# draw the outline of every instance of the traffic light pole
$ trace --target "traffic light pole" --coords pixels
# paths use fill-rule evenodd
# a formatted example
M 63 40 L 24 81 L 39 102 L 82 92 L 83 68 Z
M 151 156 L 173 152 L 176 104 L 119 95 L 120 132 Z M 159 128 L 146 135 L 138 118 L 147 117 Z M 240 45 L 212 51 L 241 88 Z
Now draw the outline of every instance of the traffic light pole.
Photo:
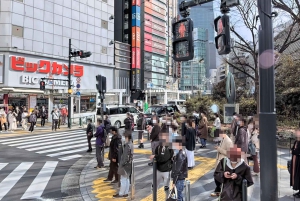
M 274 47 L 273 35 L 272 12 L 271 0 L 257 0 L 258 4 L 259 16 L 261 24 L 259 32 L 259 68 L 260 82 L 259 86 L 260 102 L 259 123 L 260 139 L 261 146 L 260 147 L 260 163 L 261 167 L 260 182 L 261 189 L 260 200 L 267 201 L 278 201 L 278 186 L 277 163 L 276 129 L 275 95 L 274 68 Z
M 68 51 L 69 55 L 68 68 L 68 93 L 69 95 L 68 100 L 68 128 L 72 129 L 71 128 L 71 109 L 72 111 L 71 105 L 71 101 L 72 101 L 71 97 L 69 93 L 69 91 L 71 88 L 71 57 L 70 52 L 72 51 L 71 46 L 71 39 L 69 39 L 69 53 Z

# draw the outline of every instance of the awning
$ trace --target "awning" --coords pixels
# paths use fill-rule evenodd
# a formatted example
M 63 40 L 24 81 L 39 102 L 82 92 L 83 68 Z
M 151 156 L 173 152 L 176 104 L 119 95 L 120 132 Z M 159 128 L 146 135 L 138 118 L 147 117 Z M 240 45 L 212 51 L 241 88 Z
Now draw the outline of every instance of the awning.
M 0 88 L 0 92 L 9 93 L 18 93 L 33 94 L 44 94 L 44 91 L 40 90 L 29 89 L 25 89 L 11 88 L 2 88 L 1 90 Z

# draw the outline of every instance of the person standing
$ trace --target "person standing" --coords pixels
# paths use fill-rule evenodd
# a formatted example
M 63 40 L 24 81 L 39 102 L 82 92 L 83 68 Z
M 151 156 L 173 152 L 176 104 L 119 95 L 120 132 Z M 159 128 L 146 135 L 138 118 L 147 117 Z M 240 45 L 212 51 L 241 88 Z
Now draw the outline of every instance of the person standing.
M 109 153 L 108 157 L 110 161 L 108 177 L 103 181 L 105 182 L 118 183 L 118 175 L 119 151 L 119 147 L 122 147 L 122 137 L 118 132 L 118 130 L 115 126 L 111 127 L 111 131 L 112 135 L 113 135 L 111 140 L 109 149 Z M 112 180 L 114 176 L 115 180 L 113 182 Z
M 213 114 L 215 115 L 215 120 L 213 124 L 214 128 L 215 128 L 214 133 L 214 141 L 218 142 L 220 141 L 219 139 L 219 135 L 221 127 L 221 122 L 218 114 L 217 113 Z
M 128 111 L 126 114 L 126 117 L 124 121 L 125 126 L 124 137 L 128 137 L 130 135 L 131 137 L 132 133 L 132 122 L 131 115 Z
M 55 108 L 52 112 L 52 131 L 55 130 L 56 131 L 57 130 L 57 126 L 59 117 L 59 115 L 57 111 L 59 109 Z
M 22 130 L 27 130 L 27 123 L 29 114 L 28 114 L 27 110 L 23 110 L 22 115 Z
M 241 188 L 243 180 L 246 179 L 247 181 L 247 187 L 253 185 L 253 180 L 251 175 L 250 168 L 244 161 L 241 157 L 241 149 L 235 146 L 231 148 L 228 154 L 229 158 L 223 158 L 219 163 L 214 173 L 214 178 L 223 185 L 223 188 L 220 196 L 220 200 L 223 201 L 241 201 L 242 197 Z
M 3 108 L 1 108 L 0 111 L 0 131 L 1 133 L 3 128 L 3 124 L 6 132 L 7 130 L 7 116 Z
M 132 174 L 132 170 L 133 152 L 133 146 L 131 136 L 127 136 L 126 138 L 125 136 L 125 143 L 123 147 L 123 152 L 121 156 L 120 163 L 118 170 L 118 174 L 120 175 L 120 182 L 121 184 L 120 189 L 118 194 L 114 195 L 113 194 L 113 198 L 126 198 L 128 197 L 130 182 L 130 175 Z
M 96 150 L 97 166 L 93 168 L 102 169 L 103 171 L 104 167 L 104 153 L 105 137 L 108 137 L 104 135 L 107 133 L 105 133 L 106 131 L 101 119 L 98 119 L 97 122 L 97 130 L 94 136 L 96 137 Z
M 40 112 L 41 118 L 41 127 L 44 127 L 45 125 L 45 121 L 47 117 L 47 113 L 48 113 L 43 105 L 42 108 Z
M 188 169 L 192 169 L 195 165 L 194 156 L 194 154 L 196 139 L 195 140 L 196 133 L 195 129 L 191 126 L 193 126 L 193 120 L 192 118 L 188 118 L 186 125 L 187 127 L 185 136 L 186 144 L 186 150 L 188 162 Z
M 182 193 L 184 189 L 184 182 L 185 180 L 188 176 L 188 168 L 187 155 L 184 149 L 183 148 L 183 143 L 182 136 L 177 136 L 179 137 L 173 138 L 172 148 L 173 146 L 174 150 L 175 155 L 176 154 L 173 160 L 172 172 L 171 175 L 172 181 L 172 185 L 173 189 L 176 185 L 177 192 L 178 198 L 177 196 L 178 201 L 183 201 L 183 195 Z
M 242 157 L 246 163 L 248 163 L 247 159 L 248 145 L 248 138 L 249 138 L 248 134 L 248 130 L 246 126 L 246 119 L 242 117 L 239 117 L 238 122 L 239 128 L 235 137 L 235 141 L 234 145 L 235 143 L 239 149 L 240 147 L 242 152 Z
M 250 139 L 251 143 L 255 146 L 255 155 L 251 155 L 253 159 L 254 164 L 253 166 L 253 170 L 252 174 L 253 176 L 257 176 L 259 174 L 260 170 L 258 161 L 258 157 L 260 145 L 259 140 L 259 134 L 258 130 L 255 126 L 255 122 L 251 119 L 248 124 L 248 129 L 251 135 Z
M 151 148 L 152 152 L 152 156 L 150 156 L 150 160 L 155 154 L 155 150 L 156 148 L 159 144 L 159 136 L 161 129 L 161 128 L 158 123 L 157 117 L 155 115 L 152 120 L 147 126 L 147 130 L 150 134 Z M 152 161 L 147 165 L 152 166 L 153 164 L 153 163 Z
M 94 125 L 92 124 L 92 120 L 90 119 L 86 120 L 88 121 L 88 123 L 86 131 L 88 145 L 88 149 L 87 152 L 92 152 L 92 149 L 91 140 L 93 136 L 94 129 Z
M 17 126 L 21 126 L 22 118 L 22 113 L 18 106 L 17 106 L 15 110 L 16 116 L 16 118 Z
M 237 135 L 238 127 L 239 127 L 238 124 L 238 116 L 236 112 L 234 112 L 233 115 L 233 117 L 230 128 L 231 128 L 231 137 L 232 141 L 235 141 L 235 136 Z
M 216 163 L 215 167 L 217 167 L 219 163 L 223 158 L 228 157 L 229 157 L 228 152 L 229 154 L 230 148 L 234 147 L 233 146 L 233 143 L 231 139 L 224 133 L 220 133 L 220 137 L 222 138 L 220 145 L 221 146 L 216 146 L 215 148 L 217 151 Z M 222 185 L 219 181 L 215 179 L 215 182 L 216 186 L 215 191 L 210 195 L 213 197 L 219 196 L 219 195 L 221 191 L 221 185 Z
M 300 129 L 297 129 L 295 134 L 296 136 L 296 140 L 293 145 L 291 149 L 292 156 L 291 165 L 290 182 L 290 186 L 294 189 L 292 190 L 298 191 L 297 193 L 293 194 L 295 198 L 300 198 Z
M 62 125 L 65 125 L 66 124 L 67 110 L 65 106 L 63 106 L 61 110 L 62 120 Z
M 11 110 L 9 110 L 7 117 L 8 118 L 9 126 L 9 130 L 12 132 L 17 129 L 17 127 L 16 118 L 17 114 Z
M 109 116 L 107 115 L 105 115 L 104 123 L 104 127 L 106 131 L 107 135 L 105 143 L 105 146 L 103 147 L 107 148 L 109 147 L 110 141 L 109 135 L 111 126 L 111 122 Z
M 202 111 L 201 116 L 202 117 L 199 124 L 199 128 L 200 136 L 201 144 L 200 148 L 206 148 L 206 142 L 208 135 L 208 129 L 207 125 L 208 123 L 205 112 L 203 112 Z
M 144 115 L 143 113 L 139 113 L 137 122 L 138 138 L 140 145 L 139 144 L 138 148 L 144 148 L 143 141 L 143 135 L 145 128 L 145 120 Z
M 34 131 L 34 127 L 36 123 L 37 119 L 37 117 L 35 111 L 33 110 L 29 118 L 30 126 L 29 131 L 32 132 Z

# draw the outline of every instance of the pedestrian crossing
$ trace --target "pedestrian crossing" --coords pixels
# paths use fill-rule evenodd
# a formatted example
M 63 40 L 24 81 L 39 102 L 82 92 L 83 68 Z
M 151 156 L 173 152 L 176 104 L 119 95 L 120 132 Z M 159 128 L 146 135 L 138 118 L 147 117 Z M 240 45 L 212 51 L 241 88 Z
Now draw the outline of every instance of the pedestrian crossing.
M 41 134 L 30 136 L 26 136 L 10 138 L 0 140 L 0 144 L 12 147 L 15 147 L 19 149 L 23 149 L 27 151 L 45 155 L 49 157 L 53 157 L 57 158 L 62 161 L 66 161 L 82 157 L 86 150 L 88 149 L 86 131 L 84 130 L 72 130 L 74 131 L 55 132 L 51 133 Z M 93 136 L 92 141 L 92 147 L 95 143 L 95 139 Z
M 16 168 L 14 163 L 0 163 L 0 175 L 4 175 L 6 176 L 0 183 L 0 200 L 32 200 L 41 199 L 44 192 L 56 169 L 58 165 L 58 161 L 45 161 L 41 169 L 34 167 L 35 162 L 21 162 Z M 22 183 L 21 189 L 19 189 L 18 183 Z M 28 176 L 32 174 L 35 176 Z M 17 191 L 19 193 L 13 193 Z M 20 196 L 17 198 L 14 196 Z

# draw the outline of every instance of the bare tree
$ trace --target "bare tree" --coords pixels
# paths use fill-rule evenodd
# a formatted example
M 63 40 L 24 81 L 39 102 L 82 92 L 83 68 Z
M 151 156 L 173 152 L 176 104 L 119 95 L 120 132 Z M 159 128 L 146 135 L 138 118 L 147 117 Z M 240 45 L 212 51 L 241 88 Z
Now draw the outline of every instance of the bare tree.
M 232 51 L 229 58 L 224 58 L 224 60 L 234 71 L 239 72 L 245 75 L 249 79 L 253 80 L 255 87 L 255 91 L 254 95 L 257 100 L 257 110 L 259 107 L 259 68 L 258 57 L 259 59 L 258 50 L 258 39 L 259 17 L 257 3 L 255 0 L 241 0 L 241 6 L 239 6 L 232 12 L 231 16 L 232 22 L 231 31 L 232 35 L 235 40 L 235 44 L 232 49 Z M 275 43 L 276 57 L 284 58 L 285 52 L 292 45 L 300 41 L 300 34 L 298 34 L 300 30 L 299 22 L 294 18 L 287 16 L 285 12 L 280 13 L 280 16 L 286 15 L 282 18 L 278 17 L 274 18 L 274 24 L 281 25 L 277 27 L 278 31 L 278 35 L 274 37 Z M 275 67 L 280 67 L 282 64 L 279 58 L 278 60 Z M 283 0 L 272 0 L 281 2 Z M 244 53 L 242 57 L 240 53 Z M 293 1 L 295 0 L 288 0 Z

